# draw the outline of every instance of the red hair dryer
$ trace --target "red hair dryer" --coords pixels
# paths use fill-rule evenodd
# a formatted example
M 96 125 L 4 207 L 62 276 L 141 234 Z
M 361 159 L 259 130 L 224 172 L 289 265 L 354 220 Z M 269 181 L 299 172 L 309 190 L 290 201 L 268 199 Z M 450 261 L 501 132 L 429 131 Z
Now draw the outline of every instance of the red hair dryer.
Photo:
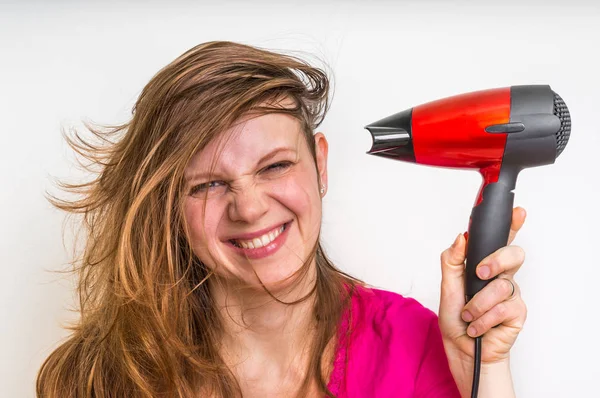
M 571 128 L 570 114 L 563 100 L 548 85 L 527 85 L 493 89 L 463 94 L 420 105 L 393 115 L 366 126 L 373 138 L 373 145 L 368 153 L 383 157 L 433 166 L 479 170 L 484 179 L 470 217 L 466 265 L 466 296 L 467 302 L 489 282 L 478 278 L 475 271 L 478 264 L 487 256 L 507 244 L 511 224 L 515 185 L 519 172 L 525 168 L 552 164 L 564 149 L 569 139 Z M 474 397 L 477 394 L 474 377 Z M 476 370 L 479 363 L 476 356 Z

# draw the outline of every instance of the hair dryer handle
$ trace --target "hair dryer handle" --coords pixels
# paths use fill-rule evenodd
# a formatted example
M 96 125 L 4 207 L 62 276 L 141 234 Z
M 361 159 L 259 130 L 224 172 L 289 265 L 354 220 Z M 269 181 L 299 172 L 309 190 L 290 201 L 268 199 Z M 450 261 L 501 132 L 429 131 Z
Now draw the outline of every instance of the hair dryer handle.
M 467 301 L 494 279 L 482 280 L 476 275 L 476 268 L 483 259 L 500 248 L 507 245 L 512 219 L 514 196 L 511 187 L 499 182 L 489 184 L 485 183 L 481 190 L 482 199 L 472 210 L 468 234 L 466 265 L 466 280 L 465 293 Z

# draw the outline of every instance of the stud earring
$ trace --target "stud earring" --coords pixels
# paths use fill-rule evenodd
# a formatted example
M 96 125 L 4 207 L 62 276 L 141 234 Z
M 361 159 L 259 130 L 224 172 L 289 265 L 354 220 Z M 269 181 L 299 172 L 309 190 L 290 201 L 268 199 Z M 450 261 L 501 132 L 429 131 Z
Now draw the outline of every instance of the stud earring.
M 320 190 L 321 195 L 323 195 L 325 192 L 325 185 L 323 185 Z

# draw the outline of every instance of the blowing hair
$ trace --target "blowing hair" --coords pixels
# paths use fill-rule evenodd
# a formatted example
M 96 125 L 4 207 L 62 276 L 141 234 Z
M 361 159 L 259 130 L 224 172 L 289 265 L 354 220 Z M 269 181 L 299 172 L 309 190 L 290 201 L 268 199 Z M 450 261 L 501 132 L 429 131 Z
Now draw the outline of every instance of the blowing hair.
M 60 189 L 78 196 L 69 200 L 48 195 L 49 202 L 69 214 L 81 216 L 85 240 L 82 252 L 72 262 L 77 281 L 79 319 L 69 327 L 71 334 L 47 357 L 39 372 L 36 386 L 37 396 L 47 398 L 82 397 L 90 398 L 127 397 L 196 397 L 200 392 L 209 396 L 228 398 L 242 396 L 238 382 L 219 354 L 223 325 L 208 288 L 211 272 L 192 251 L 189 234 L 183 215 L 185 188 L 184 170 L 191 158 L 214 138 L 250 112 L 267 113 L 272 112 L 287 113 L 299 120 L 307 143 L 316 162 L 314 130 L 323 120 L 329 105 L 329 80 L 325 72 L 298 58 L 232 42 L 209 42 L 190 49 L 158 72 L 144 88 L 134 106 L 132 118 L 125 124 L 102 128 L 85 124 L 93 136 L 85 138 L 77 132 L 65 138 L 72 149 L 86 160 L 90 172 L 96 167 L 91 180 L 83 183 L 59 183 Z M 298 390 L 298 396 L 305 394 L 310 382 L 316 382 L 319 392 L 333 398 L 327 386 L 325 349 L 335 340 L 343 314 L 350 309 L 350 298 L 358 281 L 337 269 L 327 258 L 318 238 L 311 257 L 316 263 L 313 316 L 317 326 L 311 344 L 306 378 Z M 293 99 L 294 106 L 282 108 L 276 105 L 283 98 Z

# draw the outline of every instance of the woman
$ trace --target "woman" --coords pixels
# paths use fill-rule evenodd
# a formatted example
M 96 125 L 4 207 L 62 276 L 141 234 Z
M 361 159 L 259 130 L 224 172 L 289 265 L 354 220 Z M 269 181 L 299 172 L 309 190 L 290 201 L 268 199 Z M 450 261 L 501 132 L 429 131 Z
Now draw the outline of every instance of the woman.
M 63 186 L 84 196 L 72 202 L 51 198 L 56 207 L 85 216 L 88 240 L 78 265 L 81 317 L 68 340 L 58 347 L 43 364 L 37 380 L 38 397 L 469 397 L 473 364 L 473 336 L 484 334 L 480 397 L 513 397 L 508 354 L 525 320 L 526 310 L 513 277 L 523 261 L 523 250 L 510 246 L 499 250 L 482 263 L 478 273 L 485 278 L 501 275 L 465 306 L 462 273 L 466 243 L 462 234 L 441 257 L 443 275 L 439 318 L 412 299 L 368 287 L 340 271 L 328 260 L 320 243 L 321 201 L 327 190 L 327 142 L 323 134 L 314 132 L 326 113 L 328 102 L 328 77 L 320 70 L 294 58 L 231 42 L 211 42 L 192 48 L 162 70 L 147 84 L 136 104 L 131 122 L 106 132 L 92 130 L 101 143 L 86 142 L 77 135 L 70 145 L 100 169 L 97 178 L 87 184 Z M 511 239 L 524 222 L 524 210 L 514 212 Z

